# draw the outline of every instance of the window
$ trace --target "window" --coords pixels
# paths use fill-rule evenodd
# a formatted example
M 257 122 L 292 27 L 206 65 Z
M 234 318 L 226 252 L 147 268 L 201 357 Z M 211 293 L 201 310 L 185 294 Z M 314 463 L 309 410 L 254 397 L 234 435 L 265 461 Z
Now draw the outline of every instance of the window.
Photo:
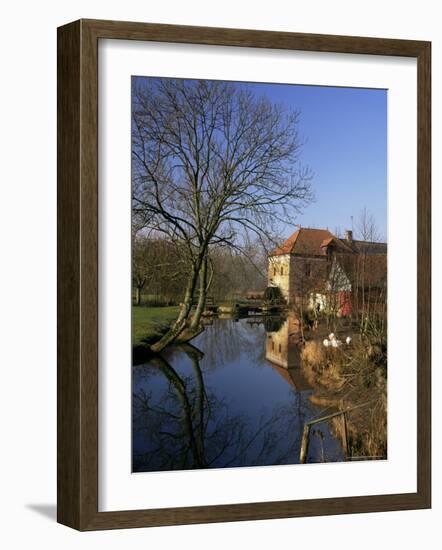
M 278 352 L 281 353 L 281 344 L 279 344 L 278 348 Z
M 304 265 L 304 273 L 306 277 L 310 277 L 311 275 L 311 264 L 309 262 L 305 262 Z
M 285 268 L 281 267 L 281 271 L 280 272 L 281 276 L 284 275 L 284 269 Z
M 274 346 L 274 342 L 272 339 L 272 344 L 271 348 L 272 346 L 272 351 L 274 351 L 275 345 Z
M 275 277 L 277 273 L 277 269 L 275 266 L 274 268 L 274 275 Z

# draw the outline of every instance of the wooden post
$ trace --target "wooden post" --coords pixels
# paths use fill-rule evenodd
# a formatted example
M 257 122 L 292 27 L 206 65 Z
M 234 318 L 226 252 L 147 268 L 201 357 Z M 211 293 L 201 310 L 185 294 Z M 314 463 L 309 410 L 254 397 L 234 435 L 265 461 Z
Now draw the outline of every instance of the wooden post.
M 346 416 L 348 412 L 367 406 L 378 401 L 378 399 L 374 399 L 374 400 L 363 403 L 347 409 L 344 411 L 340 411 L 318 418 L 311 420 L 304 425 L 301 447 L 300 454 L 300 463 L 306 463 L 309 443 L 309 437 L 310 429 L 312 425 L 331 420 L 331 419 L 341 415 L 343 419 L 342 429 L 343 433 L 342 437 L 343 441 L 344 451 L 349 456 L 349 448 L 347 430 L 347 423 Z
M 300 453 L 300 463 L 302 464 L 306 463 L 307 459 L 309 443 L 310 427 L 312 426 L 308 423 L 307 422 L 304 426 Z
M 346 460 L 349 456 L 349 447 L 348 438 L 347 425 L 346 412 L 343 412 L 341 417 L 342 427 L 342 444 L 344 451 L 344 453 Z

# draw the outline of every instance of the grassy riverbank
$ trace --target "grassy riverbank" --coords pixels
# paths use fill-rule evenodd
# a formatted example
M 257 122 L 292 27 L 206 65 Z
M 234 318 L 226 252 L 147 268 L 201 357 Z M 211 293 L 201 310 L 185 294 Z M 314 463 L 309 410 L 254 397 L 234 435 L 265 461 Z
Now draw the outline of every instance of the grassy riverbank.
M 132 342 L 133 346 L 140 346 L 153 343 L 161 337 L 167 330 L 173 321 L 177 318 L 179 310 L 179 306 L 153 307 L 133 306 L 132 311 Z

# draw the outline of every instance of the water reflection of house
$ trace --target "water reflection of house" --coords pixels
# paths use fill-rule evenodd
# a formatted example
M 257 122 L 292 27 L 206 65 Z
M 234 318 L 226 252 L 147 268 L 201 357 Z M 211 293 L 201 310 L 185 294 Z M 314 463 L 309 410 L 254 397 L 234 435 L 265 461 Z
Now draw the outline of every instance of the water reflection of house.
M 348 230 L 344 239 L 338 238 L 329 231 L 324 229 L 301 228 L 270 253 L 268 263 L 268 286 L 278 288 L 287 303 L 296 303 L 300 297 L 309 296 L 313 306 L 323 310 L 332 297 L 337 300 L 340 314 L 347 315 L 351 313 L 355 297 L 362 292 L 376 297 L 385 290 L 387 269 L 387 244 L 356 240 Z
M 284 380 L 298 391 L 304 391 L 311 388 L 302 373 L 301 364 L 300 328 L 298 319 L 290 315 L 277 331 L 267 333 L 266 344 L 266 358 L 270 363 L 272 367 Z
M 293 316 L 288 316 L 277 332 L 268 332 L 266 342 L 266 359 L 272 363 L 287 368 L 290 366 L 300 366 L 300 352 L 299 348 L 300 338 L 300 332 L 299 321 Z

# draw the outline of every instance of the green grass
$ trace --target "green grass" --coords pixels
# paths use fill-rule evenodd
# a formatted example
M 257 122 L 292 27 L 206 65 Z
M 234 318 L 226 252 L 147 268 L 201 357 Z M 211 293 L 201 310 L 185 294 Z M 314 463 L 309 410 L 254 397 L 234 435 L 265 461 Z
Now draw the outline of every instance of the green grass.
M 133 306 L 132 311 L 132 345 L 137 345 L 154 342 L 162 336 L 173 321 L 177 318 L 179 310 L 179 306 L 158 307 L 153 307 Z

